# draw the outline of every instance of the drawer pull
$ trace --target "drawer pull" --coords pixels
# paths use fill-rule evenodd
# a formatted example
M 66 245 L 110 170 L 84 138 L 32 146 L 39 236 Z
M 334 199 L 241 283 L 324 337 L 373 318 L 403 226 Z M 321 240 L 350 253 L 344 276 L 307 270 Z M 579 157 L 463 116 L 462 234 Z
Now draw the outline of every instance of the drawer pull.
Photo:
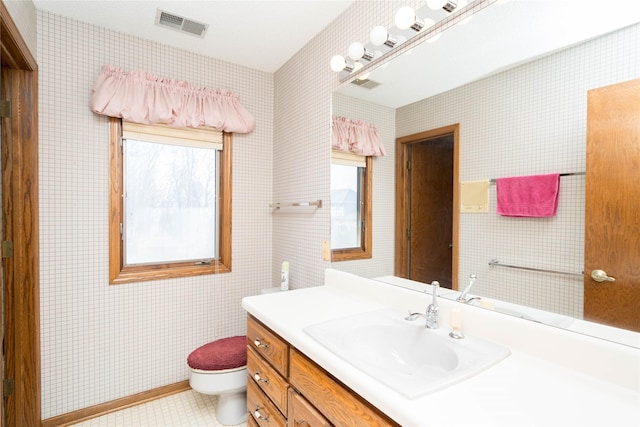
M 259 375 L 259 371 L 256 371 L 254 375 L 254 380 L 255 378 L 256 382 L 263 382 L 268 384 L 269 383 L 268 379 L 264 379 Z
M 269 344 L 266 344 L 262 343 L 260 338 L 258 337 L 256 337 L 254 341 L 255 346 L 259 348 L 268 348 L 269 346 Z
M 254 412 L 254 415 L 256 419 L 266 421 L 268 422 L 269 421 L 268 417 L 264 417 L 260 412 L 260 408 L 258 407 L 257 406 Z

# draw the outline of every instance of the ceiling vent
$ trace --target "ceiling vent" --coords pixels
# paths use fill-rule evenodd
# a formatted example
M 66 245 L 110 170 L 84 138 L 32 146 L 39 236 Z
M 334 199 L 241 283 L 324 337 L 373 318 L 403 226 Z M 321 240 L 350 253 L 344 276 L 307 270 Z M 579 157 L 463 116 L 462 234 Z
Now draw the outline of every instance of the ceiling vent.
M 181 16 L 158 9 L 157 10 L 155 24 L 160 26 L 203 38 L 209 26 L 210 25 L 197 22 Z
M 364 88 L 368 89 L 372 89 L 381 84 L 377 82 L 369 79 L 356 79 L 351 82 L 351 83 Z

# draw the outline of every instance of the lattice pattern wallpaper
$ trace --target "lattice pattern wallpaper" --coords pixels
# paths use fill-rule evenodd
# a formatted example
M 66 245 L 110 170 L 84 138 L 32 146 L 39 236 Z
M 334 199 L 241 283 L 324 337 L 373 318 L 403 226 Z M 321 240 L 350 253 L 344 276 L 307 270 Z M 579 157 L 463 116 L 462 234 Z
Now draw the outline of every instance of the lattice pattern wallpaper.
M 40 98 L 40 191 L 42 399 L 43 419 L 188 379 L 186 357 L 196 347 L 217 338 L 245 333 L 245 314 L 241 307 L 242 297 L 259 293 L 270 273 L 272 242 L 270 202 L 272 190 L 273 118 L 273 75 L 190 53 L 38 10 L 38 51 Z M 233 272 L 226 274 L 113 286 L 108 284 L 108 221 L 109 159 L 107 118 L 93 114 L 87 107 L 91 86 L 105 64 L 117 65 L 127 70 L 138 69 L 212 88 L 231 89 L 237 93 L 242 105 L 256 117 L 256 129 L 248 134 L 233 136 Z

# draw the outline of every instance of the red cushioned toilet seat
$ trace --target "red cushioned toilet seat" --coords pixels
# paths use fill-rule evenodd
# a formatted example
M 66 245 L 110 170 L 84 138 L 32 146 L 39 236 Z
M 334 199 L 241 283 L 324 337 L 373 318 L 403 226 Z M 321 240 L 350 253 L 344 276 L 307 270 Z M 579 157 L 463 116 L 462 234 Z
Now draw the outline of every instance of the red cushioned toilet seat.
M 246 336 L 235 336 L 214 341 L 204 345 L 196 349 L 189 355 L 187 360 L 188 366 L 194 369 L 214 371 L 238 368 L 246 365 L 247 357 Z

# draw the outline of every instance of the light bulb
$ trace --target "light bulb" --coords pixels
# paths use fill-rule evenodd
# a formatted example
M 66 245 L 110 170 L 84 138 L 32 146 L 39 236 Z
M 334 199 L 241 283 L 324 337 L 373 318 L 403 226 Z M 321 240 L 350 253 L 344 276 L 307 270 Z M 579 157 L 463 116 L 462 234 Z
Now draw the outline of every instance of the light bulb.
M 335 72 L 339 72 L 345 69 L 346 65 L 346 60 L 340 55 L 336 55 L 331 58 L 330 65 L 331 69 Z
M 411 27 L 416 21 L 416 17 L 414 9 L 408 6 L 404 6 L 399 9 L 396 13 L 395 18 L 395 25 L 400 29 L 407 29 Z
M 370 40 L 372 44 L 376 46 L 380 46 L 384 45 L 388 38 L 388 33 L 385 27 L 381 26 L 376 26 L 371 30 L 370 35 Z
M 356 73 L 357 72 L 361 69 L 363 68 L 363 64 L 359 62 L 356 62 L 353 64 L 353 68 L 352 73 Z
M 348 55 L 352 60 L 356 61 L 360 59 L 364 59 L 369 61 L 373 58 L 374 54 L 366 49 L 363 44 L 358 42 L 353 42 L 350 46 L 348 50 Z
M 348 57 L 355 61 L 363 57 L 364 53 L 365 53 L 365 49 L 362 43 L 356 42 L 354 42 L 349 46 L 348 51 Z

